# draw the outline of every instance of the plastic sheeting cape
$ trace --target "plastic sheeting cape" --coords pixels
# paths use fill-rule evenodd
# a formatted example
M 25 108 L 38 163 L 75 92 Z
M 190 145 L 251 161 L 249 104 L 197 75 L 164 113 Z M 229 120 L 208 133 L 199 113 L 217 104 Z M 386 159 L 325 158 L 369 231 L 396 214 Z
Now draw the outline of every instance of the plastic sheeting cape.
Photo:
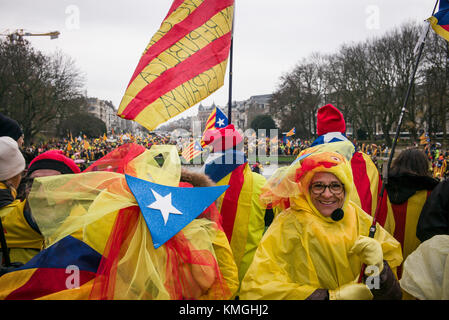
M 367 236 L 373 219 L 350 200 L 347 194 L 351 189 L 352 174 L 347 159 L 338 153 L 325 151 L 312 154 L 287 168 L 283 178 L 266 190 L 271 199 L 289 199 L 290 207 L 278 214 L 266 232 L 257 250 L 252 263 L 241 284 L 240 299 L 306 299 L 317 289 L 334 290 L 343 285 L 356 281 L 361 271 L 362 262 L 359 256 L 349 252 L 359 235 Z M 334 174 L 344 185 L 346 195 L 343 203 L 344 217 L 338 221 L 334 221 L 329 217 L 324 216 L 313 206 L 308 189 L 313 177 L 316 172 L 328 172 Z M 378 224 L 375 239 L 379 241 L 382 247 L 384 259 L 394 271 L 402 261 L 400 244 Z
M 170 186 L 179 186 L 181 166 L 178 154 L 173 146 L 154 146 L 149 150 L 134 144 L 127 144 L 115 150 L 96 162 L 82 173 L 75 175 L 64 175 L 35 179 L 29 198 L 32 211 L 48 247 L 69 234 L 80 239 L 101 254 L 102 258 L 95 279 L 87 284 L 89 288 L 82 288 L 87 293 L 81 298 L 98 299 L 227 299 L 232 297 L 238 286 L 237 271 L 228 243 L 220 225 L 217 210 L 213 204 L 180 232 L 158 249 L 154 249 L 151 236 L 135 199 L 127 185 L 124 173 L 149 181 Z M 156 160 L 162 155 L 164 161 L 161 166 Z
M 437 235 L 424 242 L 413 252 L 408 256 L 404 263 L 403 275 L 400 281 L 401 288 L 416 298 L 422 300 L 449 300 L 449 235 Z

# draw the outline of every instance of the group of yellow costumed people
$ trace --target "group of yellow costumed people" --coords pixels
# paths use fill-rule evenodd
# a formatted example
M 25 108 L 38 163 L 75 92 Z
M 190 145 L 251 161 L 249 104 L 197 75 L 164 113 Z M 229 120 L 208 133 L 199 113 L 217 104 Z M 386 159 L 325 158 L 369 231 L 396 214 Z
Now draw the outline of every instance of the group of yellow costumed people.
M 19 217 L 30 216 L 24 220 L 34 232 L 41 246 L 27 258 L 22 257 L 22 266 L 10 266 L 0 278 L 0 299 L 234 299 L 320 299 L 401 299 L 402 293 L 396 271 L 403 261 L 401 245 L 388 231 L 388 213 L 381 224 L 377 223 L 374 237 L 368 236 L 377 204 L 378 174 L 365 175 L 364 181 L 354 181 L 355 161 L 365 161 L 362 155 L 356 154 L 352 143 L 333 134 L 303 151 L 290 166 L 278 169 L 267 181 L 263 176 L 252 172 L 241 149 L 242 139 L 232 124 L 224 128 L 210 130 L 204 141 L 214 148 L 201 173 L 182 169 L 176 147 L 156 145 L 149 150 L 135 144 L 126 144 L 114 150 L 80 173 L 63 171 L 32 179 L 22 198 L 16 199 L 19 183 L 10 182 L 24 169 L 21 164 L 11 177 L 4 177 L 1 188 L 10 192 L 9 202 L 0 207 L 0 216 L 4 223 L 6 243 L 11 242 L 12 211 Z M 142 206 L 129 182 L 129 177 L 179 190 L 185 188 L 226 187 L 219 197 L 213 199 L 178 232 L 161 244 L 155 245 L 155 237 L 144 213 L 147 209 Z M 171 207 L 158 207 L 165 224 L 181 212 Z M 275 218 L 264 235 L 264 217 L 266 208 L 272 206 L 276 212 Z M 333 106 L 328 105 L 323 112 L 327 122 L 335 116 Z M 7 140 L 11 149 L 10 156 L 19 158 L 15 145 Z M 155 199 L 172 199 L 167 195 L 157 196 L 153 193 Z M 330 125 L 330 132 L 338 131 L 339 122 L 335 128 Z M 66 271 L 75 268 L 73 276 Z M 377 184 L 373 186 L 369 179 L 374 179 Z M 17 255 L 11 260 L 20 260 Z

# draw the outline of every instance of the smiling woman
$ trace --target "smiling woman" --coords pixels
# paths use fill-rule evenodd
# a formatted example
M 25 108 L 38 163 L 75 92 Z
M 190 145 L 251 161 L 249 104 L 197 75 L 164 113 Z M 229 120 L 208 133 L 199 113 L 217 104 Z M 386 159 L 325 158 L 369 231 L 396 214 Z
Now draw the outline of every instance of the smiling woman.
M 323 216 L 329 217 L 337 209 L 341 208 L 343 205 L 345 193 L 344 190 L 344 185 L 339 181 L 337 177 L 331 173 L 321 172 L 315 174 L 313 178 L 310 186 L 311 198 L 313 204 Z
M 393 272 L 402 260 L 400 244 L 379 225 L 374 238 L 369 238 L 368 234 L 372 218 L 348 198 L 354 184 L 350 167 L 344 156 L 334 152 L 318 151 L 294 163 L 281 174 L 274 174 L 265 187 L 262 197 L 270 200 L 273 205 L 283 204 L 285 199 L 289 201 L 290 207 L 278 214 L 266 232 L 257 250 L 252 264 L 241 283 L 240 299 L 275 299 L 354 300 L 387 299 L 401 299 L 401 291 L 397 280 Z M 363 263 L 373 272 L 365 272 L 365 277 L 362 283 L 357 282 Z

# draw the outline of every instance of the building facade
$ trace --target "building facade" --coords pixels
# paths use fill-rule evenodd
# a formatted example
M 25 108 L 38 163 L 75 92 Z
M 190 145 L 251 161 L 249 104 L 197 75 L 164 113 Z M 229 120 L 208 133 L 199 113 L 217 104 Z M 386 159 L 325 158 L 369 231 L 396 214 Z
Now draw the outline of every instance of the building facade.
M 111 101 L 103 100 L 96 98 L 87 98 L 87 111 L 94 116 L 102 120 L 106 125 L 108 135 L 114 132 L 115 134 L 130 133 L 136 134 L 148 132 L 146 129 L 134 121 L 124 119 L 118 116 L 117 115 L 117 110 Z

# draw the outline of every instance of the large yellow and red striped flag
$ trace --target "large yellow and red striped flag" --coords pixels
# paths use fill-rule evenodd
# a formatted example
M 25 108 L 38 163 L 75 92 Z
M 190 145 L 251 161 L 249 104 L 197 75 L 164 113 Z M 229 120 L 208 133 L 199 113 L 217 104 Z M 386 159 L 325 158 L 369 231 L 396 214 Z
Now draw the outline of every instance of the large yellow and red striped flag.
M 232 36 L 232 25 L 234 9 L 234 0 L 174 0 L 172 5 L 166 17 L 146 48 L 132 76 L 118 110 L 118 115 L 123 118 L 135 121 L 151 130 L 201 101 L 223 85 Z

